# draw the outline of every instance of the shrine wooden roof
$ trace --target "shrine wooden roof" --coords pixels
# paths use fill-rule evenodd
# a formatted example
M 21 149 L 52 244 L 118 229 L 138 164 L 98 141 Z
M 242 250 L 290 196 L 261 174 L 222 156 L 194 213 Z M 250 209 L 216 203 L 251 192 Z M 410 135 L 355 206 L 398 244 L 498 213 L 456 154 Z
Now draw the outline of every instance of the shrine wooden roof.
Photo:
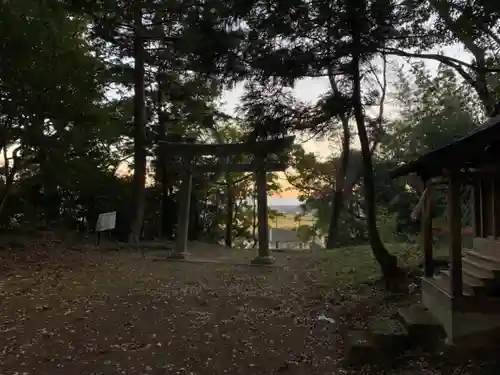
M 500 161 L 500 115 L 488 120 L 472 132 L 456 141 L 421 156 L 415 160 L 404 164 L 392 170 L 389 174 L 392 179 L 414 173 L 425 179 L 442 175 L 444 170 L 450 170 L 473 167 L 486 162 Z

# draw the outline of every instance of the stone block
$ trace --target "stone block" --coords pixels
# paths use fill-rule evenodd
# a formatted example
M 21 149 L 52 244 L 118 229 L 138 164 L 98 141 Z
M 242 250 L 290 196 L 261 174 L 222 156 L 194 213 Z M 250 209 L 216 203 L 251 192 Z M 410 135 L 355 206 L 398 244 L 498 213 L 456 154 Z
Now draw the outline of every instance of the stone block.
M 188 252 L 182 252 L 172 251 L 167 255 L 167 259 L 170 260 L 183 260 L 187 258 L 189 254 Z
M 259 266 L 272 265 L 276 262 L 275 258 L 271 256 L 265 256 L 263 257 L 259 256 L 251 260 L 251 265 Z
M 444 330 L 441 325 L 423 305 L 419 304 L 415 304 L 398 309 L 398 317 L 407 330 L 412 345 L 420 347 L 427 350 L 431 350 L 437 348 L 445 337 L 446 336 Z
M 346 351 L 345 361 L 347 366 L 359 366 L 376 363 L 378 360 L 378 349 L 376 344 L 372 337 L 365 330 L 354 330 L 348 332 L 346 339 L 347 350 Z
M 383 318 L 372 321 L 369 327 L 369 332 L 377 345 L 381 349 L 381 353 L 385 359 L 391 360 L 409 347 L 410 342 L 408 334 L 404 326 L 398 320 L 386 318 Z

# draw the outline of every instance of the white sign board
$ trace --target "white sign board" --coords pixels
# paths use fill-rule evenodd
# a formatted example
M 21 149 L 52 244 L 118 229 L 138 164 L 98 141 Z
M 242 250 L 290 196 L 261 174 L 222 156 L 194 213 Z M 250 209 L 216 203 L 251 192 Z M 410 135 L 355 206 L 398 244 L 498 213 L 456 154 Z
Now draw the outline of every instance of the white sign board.
M 116 211 L 112 211 L 114 212 L 111 212 L 99 214 L 96 225 L 96 232 L 111 230 L 115 228 L 116 220 Z
M 301 242 L 301 241 L 298 237 L 296 231 L 288 230 L 281 228 L 269 228 L 269 241 L 272 242 Z

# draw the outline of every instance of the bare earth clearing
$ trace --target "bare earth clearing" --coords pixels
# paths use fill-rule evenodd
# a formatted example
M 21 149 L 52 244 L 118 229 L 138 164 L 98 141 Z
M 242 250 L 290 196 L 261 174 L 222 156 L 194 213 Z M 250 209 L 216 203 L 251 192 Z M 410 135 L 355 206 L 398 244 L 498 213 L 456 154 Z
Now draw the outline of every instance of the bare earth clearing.
M 421 374 L 488 374 L 463 366 L 450 368 L 426 357 L 417 355 L 403 361 L 397 369 L 382 371 L 368 368 L 341 370 L 345 349 L 344 340 L 347 329 L 364 326 L 372 316 L 392 314 L 401 302 L 387 295 L 372 283 L 366 283 L 369 273 L 355 272 L 354 268 L 374 270 L 374 266 L 367 250 L 359 250 L 367 260 L 353 259 L 353 252 L 342 251 L 338 253 L 276 253 L 278 268 L 262 268 L 220 263 L 175 263 L 155 260 L 162 252 L 142 254 L 127 252 L 97 252 L 93 248 L 63 251 L 37 246 L 37 250 L 1 251 L 0 293 L 2 321 L 0 328 L 0 374 L 226 374 L 347 374 L 354 373 Z M 234 261 L 248 262 L 255 252 L 229 250 L 193 244 L 191 251 L 197 257 L 220 259 L 222 255 Z M 335 320 L 334 324 L 316 319 L 320 312 Z

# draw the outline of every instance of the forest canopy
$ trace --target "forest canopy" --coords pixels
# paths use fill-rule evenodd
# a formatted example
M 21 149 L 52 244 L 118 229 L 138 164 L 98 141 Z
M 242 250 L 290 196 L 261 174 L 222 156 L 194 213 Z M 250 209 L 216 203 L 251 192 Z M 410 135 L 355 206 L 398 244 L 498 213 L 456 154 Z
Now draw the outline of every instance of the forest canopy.
M 180 178 L 169 166 L 180 162 L 179 158 L 164 153 L 159 145 L 165 141 L 192 138 L 201 143 L 230 142 L 275 138 L 295 133 L 301 139 L 328 138 L 333 145 L 331 154 L 323 159 L 305 151 L 299 141 L 291 154 L 286 179 L 298 191 L 304 212 L 315 216 L 311 231 L 326 238 L 327 248 L 368 241 L 387 275 L 396 265 L 382 243 L 414 237 L 419 224 L 409 217 L 422 191 L 416 180 L 389 180 L 388 170 L 462 136 L 499 110 L 500 89 L 498 84 L 500 37 L 497 2 L 486 0 L 467 2 L 456 0 L 399 1 L 381 0 L 259 2 L 238 0 L 193 2 L 180 0 L 90 1 L 7 0 L 0 3 L 0 144 L 4 161 L 1 183 L 0 224 L 3 229 L 59 226 L 91 231 L 100 212 L 117 211 L 116 237 L 136 242 L 144 238 L 174 238 Z M 233 240 L 255 238 L 255 186 L 249 173 L 228 173 L 222 170 L 194 176 L 189 238 L 232 245 Z M 297 82 L 310 77 L 323 80 L 329 89 L 313 103 L 299 101 L 292 90 Z M 224 113 L 219 100 L 236 84 L 245 86 L 236 113 Z M 277 174 L 270 174 L 268 183 L 271 194 L 282 188 Z M 463 60 L 446 53 L 451 47 L 462 50 Z

